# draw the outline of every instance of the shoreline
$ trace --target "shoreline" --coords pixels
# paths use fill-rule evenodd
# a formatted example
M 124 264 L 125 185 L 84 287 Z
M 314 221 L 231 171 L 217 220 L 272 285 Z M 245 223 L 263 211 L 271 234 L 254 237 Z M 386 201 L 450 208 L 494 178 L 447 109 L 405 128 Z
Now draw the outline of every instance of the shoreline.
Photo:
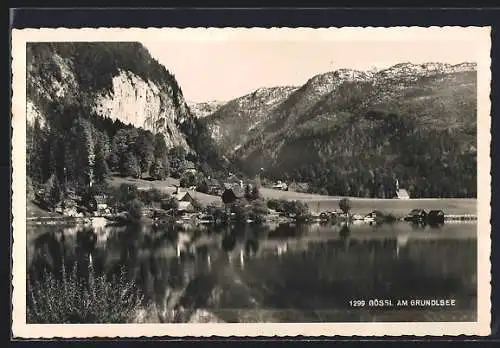
M 401 218 L 413 209 L 436 210 L 443 210 L 445 215 L 456 216 L 464 215 L 467 216 L 477 216 L 477 199 L 457 198 L 424 198 L 403 200 L 393 199 L 384 199 L 348 197 L 352 204 L 351 215 L 365 215 L 375 210 L 379 210 L 396 217 Z M 61 215 L 57 213 L 43 210 L 31 202 L 28 201 L 26 222 L 56 221 L 67 222 L 90 219 L 96 216 L 73 217 Z M 325 196 L 321 199 L 310 198 L 306 199 L 302 198 L 292 199 L 268 197 L 262 195 L 266 199 L 277 199 L 296 200 L 307 204 L 312 215 L 319 215 L 321 212 L 338 210 L 338 202 L 342 197 Z M 281 216 L 280 218 L 271 218 L 265 220 L 274 221 L 286 220 Z M 294 221 L 294 219 L 285 219 L 290 220 Z
M 39 217 L 31 217 L 26 219 L 26 224 L 37 225 L 74 225 L 80 223 L 91 223 L 96 219 L 104 219 L 111 224 L 114 222 L 103 216 L 71 217 L 73 216 L 41 216 Z M 303 224 L 328 223 L 333 221 L 329 219 L 321 219 L 317 216 L 313 216 L 303 221 L 292 218 L 282 217 L 277 218 L 273 217 L 264 219 L 263 223 L 280 224 L 292 224 L 299 223 Z M 477 222 L 477 215 L 473 214 L 464 214 L 458 215 L 453 214 L 449 215 L 445 215 L 444 219 L 446 223 L 463 222 Z M 370 224 L 374 222 L 370 221 L 367 221 L 356 219 L 350 219 L 348 224 L 354 224 L 365 223 Z M 202 220 L 197 220 L 196 225 L 210 225 L 213 223 Z M 390 224 L 402 222 L 407 222 L 398 217 L 396 220 L 389 222 L 382 222 L 385 224 Z M 152 221 L 150 218 L 144 217 L 141 221 Z M 252 221 L 247 221 L 247 223 L 255 223 Z M 125 223 L 126 226 L 129 223 Z

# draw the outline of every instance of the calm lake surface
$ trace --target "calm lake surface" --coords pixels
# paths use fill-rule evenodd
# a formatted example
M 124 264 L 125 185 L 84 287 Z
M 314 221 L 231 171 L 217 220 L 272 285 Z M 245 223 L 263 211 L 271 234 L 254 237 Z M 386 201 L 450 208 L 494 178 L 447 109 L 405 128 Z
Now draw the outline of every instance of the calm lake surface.
M 224 322 L 427 321 L 475 321 L 477 293 L 477 225 L 473 223 L 451 223 L 438 228 L 412 226 L 406 223 L 375 226 L 364 224 L 346 226 L 332 225 L 250 225 L 216 228 L 203 226 L 174 232 L 153 228 L 149 223 L 118 227 L 106 226 L 105 220 L 96 219 L 91 225 L 73 227 L 28 225 L 27 251 L 28 271 L 34 276 L 39 275 L 42 268 L 53 270 L 60 268 L 62 260 L 69 264 L 77 259 L 81 263 L 88 262 L 90 254 L 95 270 L 115 275 L 124 266 L 130 277 L 136 280 L 147 300 L 163 307 L 172 293 L 179 293 L 177 303 L 188 310 L 205 309 Z M 397 300 L 455 300 L 454 307 L 416 306 L 397 306 Z M 94 248 L 82 236 L 84 230 L 90 228 L 98 235 Z M 392 301 L 382 308 L 376 306 L 374 299 Z M 353 307 L 354 300 L 365 300 L 365 306 Z

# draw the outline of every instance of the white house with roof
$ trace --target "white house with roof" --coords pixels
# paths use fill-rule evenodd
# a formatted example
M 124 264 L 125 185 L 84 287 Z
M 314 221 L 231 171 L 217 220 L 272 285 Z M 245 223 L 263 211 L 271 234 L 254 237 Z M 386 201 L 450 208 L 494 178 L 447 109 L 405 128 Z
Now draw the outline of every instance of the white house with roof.
M 194 211 L 194 200 L 189 193 L 190 192 L 182 191 L 177 186 L 175 191 L 172 195 L 178 202 L 179 206 L 178 210 L 180 211 L 187 212 Z
M 288 185 L 280 180 L 278 180 L 277 183 L 272 186 L 273 189 L 281 190 L 286 191 L 288 189 Z

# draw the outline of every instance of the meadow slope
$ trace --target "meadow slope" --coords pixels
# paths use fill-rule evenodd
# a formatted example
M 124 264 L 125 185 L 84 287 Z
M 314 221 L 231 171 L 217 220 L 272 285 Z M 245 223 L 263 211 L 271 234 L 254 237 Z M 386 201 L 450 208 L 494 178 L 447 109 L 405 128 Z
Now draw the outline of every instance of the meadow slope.
M 418 208 L 429 210 L 442 210 L 447 214 L 477 214 L 477 199 L 443 199 L 429 198 L 402 200 L 396 199 L 383 199 L 359 198 L 351 197 L 353 213 L 366 214 L 374 210 L 380 210 L 400 216 L 407 214 L 411 209 Z M 307 203 L 312 212 L 318 212 L 337 209 L 339 200 L 343 197 L 313 194 L 290 191 L 283 191 L 267 188 L 261 188 L 260 193 L 266 199 L 275 199 L 298 200 Z M 163 181 L 150 181 L 138 179 L 113 177 L 108 182 L 115 187 L 122 183 L 127 183 L 136 185 L 140 188 L 156 188 L 171 193 L 175 189 L 174 185 L 178 185 L 180 181 L 170 178 Z M 210 203 L 221 203 L 220 197 L 205 194 L 191 190 L 187 190 L 193 197 L 200 201 L 201 205 L 206 205 Z

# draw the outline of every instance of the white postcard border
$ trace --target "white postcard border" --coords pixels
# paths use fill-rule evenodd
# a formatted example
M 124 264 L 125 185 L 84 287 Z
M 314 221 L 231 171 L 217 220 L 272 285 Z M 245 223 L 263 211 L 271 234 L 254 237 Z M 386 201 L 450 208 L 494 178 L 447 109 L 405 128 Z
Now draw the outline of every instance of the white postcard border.
M 345 27 L 316 29 L 308 28 L 139 28 L 27 29 L 12 31 L 12 162 L 13 166 L 12 183 L 13 244 L 12 249 L 13 262 L 12 325 L 13 337 L 26 338 L 50 338 L 117 337 L 190 336 L 194 337 L 207 336 L 384 336 L 410 335 L 421 336 L 489 335 L 491 311 L 490 223 L 491 207 L 490 113 L 490 27 L 410 27 L 372 28 Z M 478 137 L 478 291 L 477 322 L 351 323 L 289 323 L 285 324 L 269 323 L 247 324 L 105 324 L 26 324 L 26 113 L 26 43 L 46 41 L 132 41 L 177 40 L 225 40 L 229 39 L 248 40 L 278 40 L 293 31 L 293 40 L 419 40 L 424 32 L 432 31 L 435 38 L 453 33 L 458 41 L 470 36 L 478 41 L 481 48 L 477 61 L 478 71 L 478 111 L 477 115 Z

